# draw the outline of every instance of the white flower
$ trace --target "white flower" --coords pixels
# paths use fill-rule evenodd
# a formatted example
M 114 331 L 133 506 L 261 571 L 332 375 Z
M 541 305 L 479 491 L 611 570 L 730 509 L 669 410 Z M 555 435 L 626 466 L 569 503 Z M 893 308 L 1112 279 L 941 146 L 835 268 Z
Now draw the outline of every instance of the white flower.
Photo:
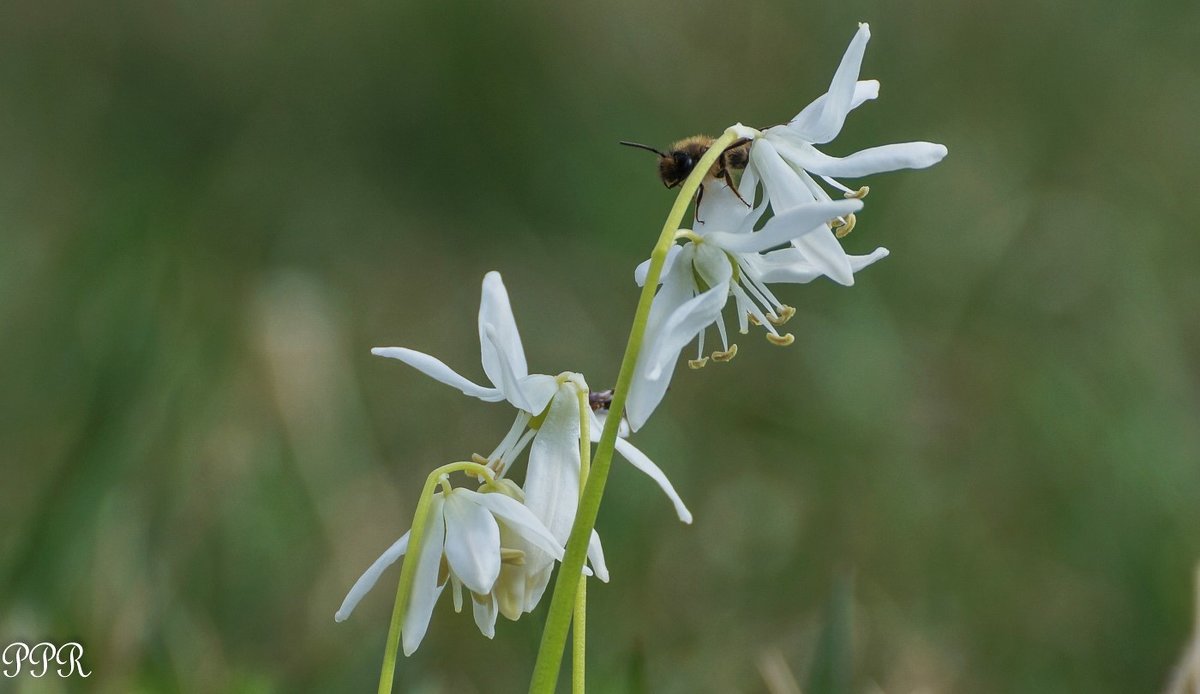
M 479 385 L 460 375 L 435 357 L 410 349 L 398 347 L 374 348 L 372 354 L 397 359 L 421 371 L 434 379 L 458 389 L 465 394 L 489 402 L 507 400 L 517 408 L 532 415 L 542 412 L 555 392 L 555 380 L 553 376 L 538 374 L 530 375 L 519 333 L 517 329 L 507 294 L 499 273 L 493 271 L 485 274 L 478 321 L 483 369 L 494 387 L 489 388 Z
M 461 609 L 460 584 L 471 592 L 476 623 L 483 634 L 490 639 L 494 633 L 497 597 L 492 594 L 504 566 L 520 558 L 524 553 L 502 543 L 502 539 L 518 538 L 528 547 L 533 547 L 554 559 L 562 559 L 563 547 L 529 508 L 503 493 L 481 493 L 461 488 L 435 493 L 430 506 L 420 555 L 414 559 L 417 563 L 402 629 L 404 655 L 411 655 L 423 639 L 435 604 L 448 580 L 454 584 L 456 609 Z M 383 571 L 407 552 L 410 536 L 406 533 L 374 562 L 352 587 L 335 616 L 337 622 L 347 619 L 363 596 L 374 586 Z
M 863 197 L 869 189 L 852 190 L 833 177 L 858 177 L 902 169 L 922 169 L 938 163 L 948 152 L 944 145 L 926 142 L 911 142 L 874 147 L 840 158 L 825 155 L 813 145 L 831 142 L 840 132 L 849 112 L 863 103 L 878 97 L 879 83 L 874 80 L 858 80 L 859 70 L 870 35 L 869 26 L 863 22 L 848 47 L 827 92 L 807 106 L 789 122 L 760 132 L 743 126 L 740 130 L 744 136 L 755 140 L 750 152 L 750 160 L 741 187 L 752 196 L 759 179 L 763 184 L 765 197 L 777 213 L 812 200 L 830 200 L 830 196 L 812 177 L 817 176 L 847 197 Z M 789 253 L 787 258 L 803 260 L 813 269 L 842 284 L 852 284 L 854 259 L 843 252 L 831 229 L 806 235 L 793 243 L 800 253 Z M 842 218 L 843 235 L 853 227 L 853 219 Z
M 795 311 L 778 300 L 766 285 L 763 271 L 770 271 L 780 281 L 809 281 L 813 265 L 798 259 L 789 277 L 779 256 L 761 255 L 766 250 L 830 230 L 826 222 L 834 218 L 849 215 L 863 206 L 859 199 L 800 203 L 775 214 L 759 231 L 752 231 L 764 208 L 749 210 L 726 185 L 719 184 L 704 199 L 706 223 L 696 225 L 698 231 L 680 232 L 691 240 L 670 250 L 662 275 L 662 286 L 654 297 L 626 409 L 631 429 L 638 430 L 663 398 L 679 351 L 698 335 L 699 354 L 691 364 L 697 368 L 708 361 L 704 353 L 704 334 L 707 327 L 716 324 L 723 350 L 712 354 L 717 361 L 729 360 L 736 352 L 736 346 L 731 347 L 721 313 L 730 295 L 734 297 L 741 334 L 747 332 L 751 317 L 766 329 L 768 339 L 777 344 L 790 344 L 792 335 L 780 335 L 774 326 L 783 324 Z M 649 260 L 635 270 L 635 280 L 644 285 Z M 860 268 L 885 253 L 862 258 Z

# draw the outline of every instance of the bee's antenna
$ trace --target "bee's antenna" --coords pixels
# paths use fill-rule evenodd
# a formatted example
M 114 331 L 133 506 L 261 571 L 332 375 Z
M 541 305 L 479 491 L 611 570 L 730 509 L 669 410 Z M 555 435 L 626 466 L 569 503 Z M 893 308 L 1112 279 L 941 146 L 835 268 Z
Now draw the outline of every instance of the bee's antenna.
M 643 149 L 654 153 L 661 157 L 667 157 L 664 153 L 654 148 L 644 144 L 625 141 L 620 141 L 619 144 L 626 146 Z

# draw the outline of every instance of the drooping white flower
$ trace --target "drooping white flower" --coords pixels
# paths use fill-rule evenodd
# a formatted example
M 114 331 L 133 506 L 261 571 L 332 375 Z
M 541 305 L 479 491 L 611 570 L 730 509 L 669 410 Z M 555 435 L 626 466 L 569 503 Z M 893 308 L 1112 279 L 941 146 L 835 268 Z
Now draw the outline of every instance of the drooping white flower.
M 402 642 L 405 655 L 412 655 L 426 633 L 434 605 L 448 582 L 454 582 L 456 608 L 461 608 L 460 584 L 471 592 L 477 626 L 490 639 L 494 633 L 496 598 L 492 593 L 508 555 L 516 560 L 524 553 L 502 544 L 502 537 L 515 538 L 555 559 L 562 559 L 563 547 L 529 508 L 504 493 L 483 493 L 461 488 L 454 488 L 433 494 L 420 555 L 409 559 L 417 563 L 402 629 Z M 407 553 L 411 534 L 406 533 L 374 562 L 352 587 L 335 616 L 337 622 L 347 619 L 363 596 L 373 587 L 385 569 Z M 447 569 L 443 576 L 443 562 Z
M 858 79 L 861 64 L 870 35 L 869 26 L 863 22 L 849 45 L 826 94 L 817 98 L 787 123 L 760 131 L 740 126 L 739 133 L 754 141 L 741 187 L 751 197 L 759 180 L 764 188 L 764 205 L 768 200 L 776 213 L 813 200 L 831 200 L 829 193 L 815 182 L 814 175 L 846 197 L 863 197 L 869 190 L 865 187 L 853 190 L 839 181 L 837 177 L 853 178 L 902 169 L 922 169 L 938 163 L 948 152 L 944 145 L 926 142 L 911 142 L 874 147 L 840 158 L 823 154 L 814 145 L 829 143 L 839 134 L 850 111 L 879 95 L 879 81 Z M 799 251 L 775 258 L 775 262 L 800 260 L 810 268 L 844 285 L 853 284 L 854 259 L 843 252 L 833 231 L 829 229 L 803 236 L 792 243 Z M 851 217 L 838 220 L 842 236 L 853 228 L 855 220 Z
M 489 402 L 507 400 L 517 408 L 532 415 L 542 413 L 556 389 L 554 376 L 539 374 L 529 374 L 521 339 L 516 326 L 508 296 L 499 273 L 492 270 L 484 276 L 478 322 L 483 370 L 493 384 L 491 388 L 479 385 L 462 376 L 433 356 L 402 347 L 373 348 L 372 354 L 399 360 L 421 371 L 434 379 L 458 389 L 465 394 Z
M 661 277 L 662 284 L 651 305 L 645 336 L 626 406 L 630 426 L 635 431 L 643 425 L 666 392 L 678 353 L 685 345 L 698 337 L 698 356 L 692 366 L 701 367 L 706 361 L 704 341 L 705 329 L 715 323 L 723 350 L 711 354 L 718 362 L 730 359 L 736 352 L 730 343 L 721 313 L 731 295 L 735 301 L 740 333 L 746 333 L 751 319 L 765 327 L 768 339 L 777 344 L 790 344 L 792 336 L 779 334 L 775 327 L 785 322 L 795 311 L 778 300 L 766 285 L 761 267 L 782 262 L 765 260 L 764 252 L 827 230 L 830 219 L 852 214 L 863 206 L 859 199 L 816 202 L 811 200 L 779 211 L 758 231 L 753 230 L 764 209 L 751 210 L 722 182 L 704 196 L 705 222 L 692 231 L 680 232 L 689 241 L 671 249 Z M 649 260 L 634 272 L 639 285 L 645 282 Z M 862 257 L 858 267 L 871 263 L 876 257 Z M 794 277 L 782 281 L 807 281 L 794 271 Z M 786 273 L 774 270 L 778 277 Z

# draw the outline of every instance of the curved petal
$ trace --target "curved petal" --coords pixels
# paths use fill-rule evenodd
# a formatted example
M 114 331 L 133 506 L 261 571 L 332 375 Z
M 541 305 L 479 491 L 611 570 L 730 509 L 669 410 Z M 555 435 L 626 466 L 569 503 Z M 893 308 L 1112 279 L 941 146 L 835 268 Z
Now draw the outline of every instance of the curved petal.
M 464 394 L 488 402 L 496 402 L 504 399 L 504 394 L 497 389 L 480 386 L 460 375 L 435 357 L 411 349 L 396 347 L 374 348 L 370 352 L 375 355 L 399 360 L 407 364 L 438 381 L 458 389 Z
M 402 646 L 406 656 L 412 655 L 420 644 L 427 630 L 434 606 L 444 586 L 438 584 L 438 577 L 445 540 L 445 522 L 443 514 L 443 498 L 441 494 L 435 494 L 431 501 L 425 535 L 417 561 L 412 588 L 402 628 Z
M 546 527 L 559 545 L 564 545 L 569 535 L 578 504 L 580 460 L 580 427 L 577 401 L 574 385 L 562 384 L 551 402 L 546 417 L 533 441 L 529 455 L 525 486 L 525 505 Z M 526 558 L 527 565 L 536 568 L 552 559 L 549 555 L 534 551 L 535 556 Z
M 406 532 L 402 537 L 381 554 L 359 578 L 352 587 L 335 615 L 335 621 L 342 622 L 348 618 L 361 600 L 374 586 L 384 571 L 407 552 L 410 534 Z
M 536 608 L 549 583 L 553 566 L 551 563 L 540 570 L 526 573 L 526 584 L 524 612 L 530 612 Z
M 827 93 L 819 97 L 807 106 L 790 121 L 786 126 L 808 141 L 814 141 L 809 138 L 809 134 L 814 134 L 815 127 L 829 97 Z M 877 80 L 860 80 L 856 82 L 854 94 L 850 104 L 850 110 L 854 110 L 867 101 L 876 99 L 878 96 L 880 84 Z
M 825 155 L 806 143 L 789 140 L 784 140 L 777 143 L 780 154 L 792 164 L 807 171 L 821 176 L 858 177 L 904 169 L 924 169 L 939 162 L 947 155 L 947 148 L 941 144 L 925 142 L 913 142 L 884 145 L 863 150 L 841 158 Z
M 789 248 L 768 253 L 762 256 L 747 256 L 758 280 L 764 283 L 808 283 L 824 274 L 821 269 L 812 264 L 798 248 Z M 847 255 L 854 273 L 888 256 L 890 251 L 881 247 L 866 255 Z
M 722 282 L 687 301 L 674 312 L 665 322 L 652 344 L 647 345 L 646 355 L 647 361 L 646 377 L 652 380 L 660 379 L 667 368 L 672 366 L 680 350 L 702 330 L 716 321 L 727 300 L 729 292 L 729 282 Z
M 595 529 L 593 529 L 589 541 L 587 553 L 588 562 L 590 563 L 596 578 L 602 582 L 608 583 L 610 578 L 599 536 Z
M 862 201 L 857 199 L 826 202 L 811 202 L 793 208 L 774 217 L 758 232 L 747 234 L 713 232 L 707 237 L 714 243 L 724 249 L 735 253 L 759 253 L 790 242 L 799 237 L 826 225 L 832 219 L 850 214 L 862 208 Z
M 511 404 L 519 409 L 534 415 L 539 414 L 545 407 L 548 394 L 552 395 L 553 391 L 546 388 L 546 379 L 550 379 L 550 383 L 554 382 L 553 377 L 541 375 L 530 376 L 519 372 L 507 353 L 497 350 L 494 354 L 494 364 L 498 378 L 494 382 L 498 389 Z M 491 326 L 487 326 L 481 339 L 483 344 L 495 348 L 497 341 L 502 339 Z
M 503 521 L 507 528 L 523 539 L 547 552 L 557 560 L 561 560 L 564 548 L 530 509 L 516 500 L 502 494 L 492 493 L 485 494 L 463 489 L 455 491 L 467 495 L 476 504 L 487 509 L 496 517 Z
M 470 490 L 455 489 L 447 493 L 444 500 L 444 514 L 446 525 L 445 554 L 451 571 L 473 593 L 484 594 L 490 592 L 500 572 L 500 540 L 499 527 L 495 519 L 487 509 L 475 503 L 474 499 L 463 493 Z
M 542 374 L 531 374 L 518 380 L 517 385 L 522 394 L 522 398 L 529 407 L 528 413 L 536 415 L 544 411 L 557 390 L 557 382 L 556 377 Z
M 740 228 L 744 220 L 753 210 L 723 181 L 714 179 L 704 186 L 700 213 L 702 218 L 695 220 L 694 229 L 697 233 L 706 234 L 708 230 L 732 232 Z
M 672 502 L 679 518 L 684 523 L 691 524 L 693 519 L 692 514 L 681 499 L 667 477 L 657 465 L 642 452 L 630 443 L 622 439 L 616 439 L 616 451 L 636 468 L 651 478 L 662 490 Z
M 808 141 L 818 143 L 827 142 L 835 138 L 842 128 L 846 117 L 853 106 L 861 64 L 870 35 L 869 24 L 860 23 L 857 31 L 847 48 L 837 69 L 816 117 L 807 122 L 802 132 Z
M 529 373 L 522 344 L 512 311 L 508 295 L 499 273 L 492 270 L 486 274 L 483 281 L 478 323 L 483 367 L 487 375 L 496 386 L 501 384 L 501 363 L 505 362 L 517 377 L 523 377 Z M 490 329 L 493 334 L 490 342 L 484 339 Z
M 471 594 L 474 620 L 481 633 L 488 639 L 493 639 L 495 632 L 495 627 L 498 611 L 497 598 L 490 594 L 480 595 Z

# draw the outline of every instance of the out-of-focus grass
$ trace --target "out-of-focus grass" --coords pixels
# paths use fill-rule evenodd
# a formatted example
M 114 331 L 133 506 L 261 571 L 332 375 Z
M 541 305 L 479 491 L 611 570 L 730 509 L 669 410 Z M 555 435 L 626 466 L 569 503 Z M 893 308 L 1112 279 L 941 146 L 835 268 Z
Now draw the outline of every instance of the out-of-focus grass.
M 883 80 L 881 99 L 856 111 L 830 154 L 909 138 L 945 141 L 952 154 L 935 170 L 879 176 L 848 248 L 894 251 L 849 290 L 822 283 L 781 292 L 798 310 L 795 346 L 781 351 L 750 335 L 733 365 L 682 374 L 638 444 L 666 469 L 697 515 L 694 527 L 679 527 L 657 492 L 629 468 L 616 468 L 600 518 L 614 583 L 592 590 L 591 678 L 596 691 L 759 691 L 758 654 L 775 648 L 807 682 L 825 598 L 843 569 L 856 574 L 855 688 L 975 692 L 1148 691 L 1162 686 L 1188 634 L 1190 570 L 1200 552 L 1200 494 L 1198 202 L 1186 192 L 1200 166 L 1200 70 L 1192 46 L 1200 8 L 1188 3 L 1053 5 L 1022 0 L 1002 5 L 858 2 L 825 8 L 765 1 L 689 5 L 481 3 L 11 5 L 0 23 L 0 575 L 0 640 L 80 639 L 100 691 L 362 691 L 374 686 L 391 598 L 382 586 L 345 625 L 331 615 L 354 577 L 406 527 L 420 480 L 431 466 L 491 447 L 509 424 L 505 408 L 476 403 L 366 351 L 394 343 L 429 351 L 478 377 L 474 315 L 482 273 L 502 270 L 536 371 L 582 370 L 598 388 L 613 380 L 635 301 L 631 270 L 646 254 L 669 203 L 646 158 L 614 145 L 620 138 L 659 143 L 740 120 L 763 126 L 788 117 L 823 90 L 858 20 L 874 25 L 864 75 Z M 531 665 L 542 614 L 500 626 L 492 643 L 443 604 L 424 645 L 398 672 L 403 691 L 521 691 Z

